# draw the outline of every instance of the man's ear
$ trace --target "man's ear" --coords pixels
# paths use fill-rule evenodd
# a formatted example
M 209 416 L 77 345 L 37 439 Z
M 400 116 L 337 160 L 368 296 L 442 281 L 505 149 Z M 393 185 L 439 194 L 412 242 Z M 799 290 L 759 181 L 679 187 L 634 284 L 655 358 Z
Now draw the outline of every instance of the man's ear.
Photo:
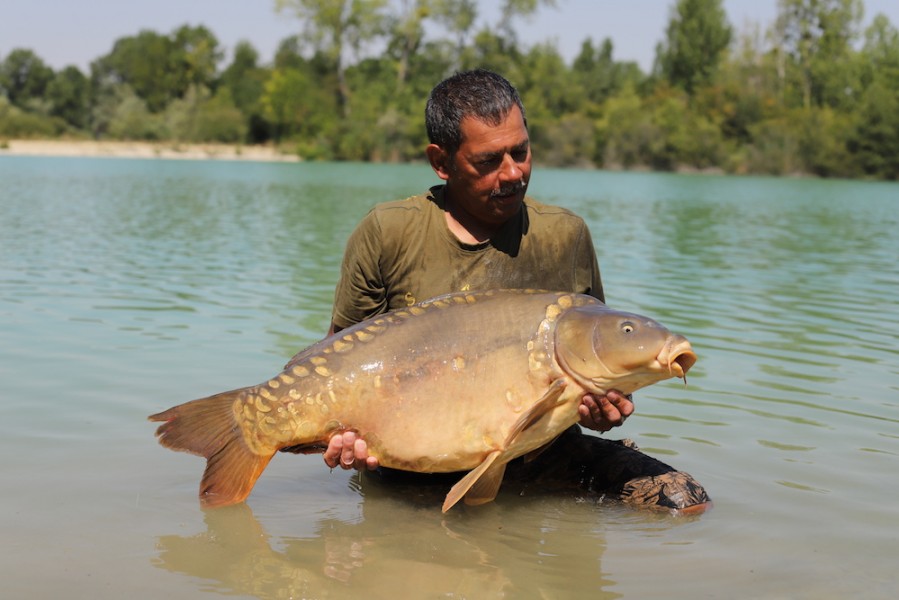
M 431 165 L 436 174 L 443 180 L 449 180 L 451 172 L 451 156 L 442 148 L 435 144 L 429 144 L 426 149 L 426 154 Z

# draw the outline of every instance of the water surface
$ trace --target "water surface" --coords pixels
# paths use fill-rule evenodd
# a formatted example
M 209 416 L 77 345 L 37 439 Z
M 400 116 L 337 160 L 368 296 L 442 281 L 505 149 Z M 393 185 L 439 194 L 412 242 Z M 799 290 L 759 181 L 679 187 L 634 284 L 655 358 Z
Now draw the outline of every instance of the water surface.
M 439 513 L 439 500 L 425 491 L 397 493 L 343 472 L 328 472 L 318 456 L 277 456 L 244 505 L 204 513 L 195 500 L 203 459 L 159 448 L 146 415 L 187 400 L 262 381 L 326 331 L 341 252 L 349 232 L 373 203 L 418 193 L 437 181 L 427 167 L 348 164 L 277 164 L 143 160 L 0 157 L 0 451 L 2 463 L 0 574 L 8 597 L 73 597 L 422 598 L 653 598 L 894 598 L 896 591 L 899 432 L 898 185 L 885 183 L 536 170 L 530 191 L 542 200 L 567 206 L 585 217 L 594 235 L 609 304 L 650 315 L 689 337 L 701 356 L 685 387 L 673 380 L 637 393 L 637 414 L 609 437 L 632 437 L 644 450 L 699 478 L 717 503 L 714 510 L 696 519 L 635 511 L 593 498 L 503 494 L 491 505 Z

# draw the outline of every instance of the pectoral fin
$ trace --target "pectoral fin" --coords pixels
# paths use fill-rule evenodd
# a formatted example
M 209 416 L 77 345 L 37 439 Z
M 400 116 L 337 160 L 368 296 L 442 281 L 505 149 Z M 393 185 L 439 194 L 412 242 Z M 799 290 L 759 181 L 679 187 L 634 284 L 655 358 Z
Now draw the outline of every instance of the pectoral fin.
M 489 468 L 481 475 L 464 496 L 464 500 L 465 504 L 474 506 L 484 504 L 493 501 L 497 495 L 506 469 L 506 463 L 495 464 Z
M 557 436 L 550 441 L 542 446 L 531 451 L 524 455 L 523 459 L 525 463 L 529 463 L 533 461 L 541 455 L 557 440 L 559 436 Z
M 500 455 L 502 451 L 496 450 L 489 454 L 485 460 L 477 467 L 471 471 L 452 487 L 446 498 L 442 508 L 442 512 L 446 512 L 469 492 L 478 480 L 488 471 L 495 461 Z M 499 472 L 499 478 L 496 483 L 497 490 L 506 466 L 503 463 Z M 479 503 L 487 502 L 496 496 L 495 490 L 493 496 Z
M 519 434 L 535 424 L 545 415 L 557 406 L 557 402 L 563 391 L 566 384 L 564 380 L 558 379 L 551 385 L 540 399 L 525 412 L 513 426 L 505 441 L 505 448 L 508 448 L 514 440 Z
M 492 501 L 497 495 L 505 470 L 506 462 L 494 465 L 495 461 L 504 453 L 519 434 L 535 424 L 545 415 L 556 407 L 566 384 L 564 380 L 556 380 L 542 397 L 516 421 L 506 439 L 502 449 L 491 452 L 481 464 L 456 483 L 446 497 L 442 510 L 446 512 L 464 497 L 467 505 L 483 504 Z

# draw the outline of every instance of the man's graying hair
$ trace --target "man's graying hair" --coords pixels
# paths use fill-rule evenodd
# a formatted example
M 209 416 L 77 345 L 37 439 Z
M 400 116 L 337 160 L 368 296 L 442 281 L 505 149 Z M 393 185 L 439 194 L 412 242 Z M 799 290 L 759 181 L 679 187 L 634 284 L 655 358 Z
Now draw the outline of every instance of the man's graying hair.
M 492 126 L 499 125 L 514 105 L 518 106 L 524 119 L 525 111 L 519 95 L 515 88 L 503 77 L 493 72 L 483 69 L 455 73 L 434 87 L 428 99 L 425 111 L 425 122 L 430 143 L 437 145 L 452 155 L 461 147 L 461 122 L 464 117 L 472 117 Z

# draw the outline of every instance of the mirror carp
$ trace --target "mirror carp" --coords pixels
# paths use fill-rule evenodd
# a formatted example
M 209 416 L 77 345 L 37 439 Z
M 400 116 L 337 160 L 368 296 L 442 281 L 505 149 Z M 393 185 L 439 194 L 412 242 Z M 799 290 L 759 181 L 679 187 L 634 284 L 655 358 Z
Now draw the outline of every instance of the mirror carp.
M 199 455 L 208 459 L 198 497 L 207 508 L 243 502 L 276 452 L 322 452 L 333 434 L 349 430 L 357 431 L 382 466 L 426 473 L 469 471 L 450 491 L 442 507 L 445 512 L 464 497 L 466 504 L 481 504 L 495 499 L 508 461 L 540 450 L 578 420 L 578 407 L 585 392 L 600 395 L 613 388 L 625 394 L 672 377 L 684 378 L 697 359 L 689 342 L 650 318 L 613 309 L 588 295 L 524 290 L 497 290 L 446 295 L 358 323 L 318 342 L 294 356 L 282 372 L 264 383 L 184 403 L 148 418 L 161 423 L 156 433 L 162 446 Z

